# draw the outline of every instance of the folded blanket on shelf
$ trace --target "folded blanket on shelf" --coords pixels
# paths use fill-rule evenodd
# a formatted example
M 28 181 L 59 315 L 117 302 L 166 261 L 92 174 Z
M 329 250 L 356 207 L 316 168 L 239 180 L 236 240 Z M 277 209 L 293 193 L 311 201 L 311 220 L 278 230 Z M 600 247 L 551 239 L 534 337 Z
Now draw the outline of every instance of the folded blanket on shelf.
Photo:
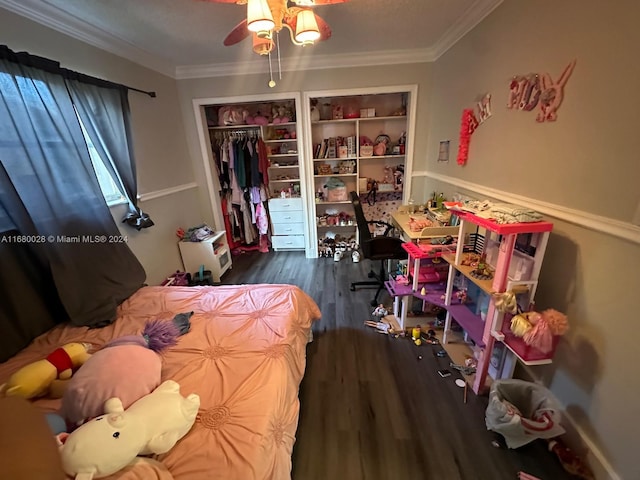
M 505 203 L 498 204 L 494 204 L 491 209 L 491 214 L 497 223 L 520 223 L 537 222 L 542 220 L 542 215 L 535 211 L 529 208 Z

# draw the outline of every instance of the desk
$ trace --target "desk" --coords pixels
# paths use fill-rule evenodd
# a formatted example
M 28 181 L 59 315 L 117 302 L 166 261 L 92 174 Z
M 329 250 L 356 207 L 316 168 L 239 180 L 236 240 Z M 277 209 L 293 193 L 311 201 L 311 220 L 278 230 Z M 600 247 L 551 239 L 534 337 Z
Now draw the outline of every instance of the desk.
M 428 219 L 424 214 L 411 214 L 401 211 L 397 211 L 391 215 L 392 222 L 401 232 L 401 236 L 405 241 L 417 243 L 421 239 L 426 239 L 447 236 L 445 235 L 457 236 L 459 231 L 459 226 L 442 226 L 428 227 L 419 232 L 413 231 L 409 228 L 409 221 L 411 217 L 418 219 Z

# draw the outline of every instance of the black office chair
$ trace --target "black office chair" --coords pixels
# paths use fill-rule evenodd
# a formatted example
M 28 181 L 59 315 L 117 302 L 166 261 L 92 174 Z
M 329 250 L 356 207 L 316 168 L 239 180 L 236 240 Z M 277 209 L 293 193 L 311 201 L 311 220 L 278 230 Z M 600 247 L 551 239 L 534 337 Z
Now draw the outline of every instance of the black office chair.
M 372 306 L 378 306 L 378 296 L 384 287 L 384 283 L 386 279 L 385 262 L 389 260 L 396 259 L 400 260 L 408 258 L 408 254 L 402 247 L 403 241 L 398 238 L 388 236 L 393 226 L 386 222 L 380 221 L 368 221 L 365 217 L 360 198 L 356 192 L 351 192 L 351 199 L 358 227 L 359 244 L 364 258 L 374 261 L 380 260 L 380 270 L 377 274 L 372 267 L 368 277 L 376 280 L 355 282 L 351 283 L 350 291 L 355 291 L 357 286 L 378 286 L 377 291 L 371 303 Z M 372 236 L 368 226 L 371 224 L 386 227 L 383 235 L 377 236 Z

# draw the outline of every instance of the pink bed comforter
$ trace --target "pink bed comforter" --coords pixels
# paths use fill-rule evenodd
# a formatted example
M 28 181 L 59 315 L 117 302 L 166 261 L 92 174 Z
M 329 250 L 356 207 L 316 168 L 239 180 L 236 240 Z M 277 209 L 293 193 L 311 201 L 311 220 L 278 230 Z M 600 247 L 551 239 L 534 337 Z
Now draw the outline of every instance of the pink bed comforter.
M 144 460 L 109 478 L 124 480 L 142 479 L 207 480 L 273 480 L 290 478 L 291 456 L 299 414 L 298 388 L 304 373 L 306 346 L 312 321 L 320 318 L 320 312 L 315 302 L 298 287 L 287 285 L 243 285 L 212 287 L 143 287 L 119 307 L 117 321 L 102 329 L 90 330 L 84 327 L 59 327 L 39 337 L 23 351 L 0 366 L 0 384 L 22 365 L 42 358 L 62 344 L 75 341 L 92 342 L 98 347 L 118 336 L 140 333 L 145 322 L 152 319 L 172 319 L 177 313 L 193 311 L 190 332 L 180 338 L 178 345 L 164 352 L 162 380 L 172 379 L 180 383 L 183 396 L 193 392 L 200 394 L 201 406 L 194 428 L 169 452 L 151 461 Z M 38 399 L 35 404 L 47 411 L 57 411 L 60 400 Z

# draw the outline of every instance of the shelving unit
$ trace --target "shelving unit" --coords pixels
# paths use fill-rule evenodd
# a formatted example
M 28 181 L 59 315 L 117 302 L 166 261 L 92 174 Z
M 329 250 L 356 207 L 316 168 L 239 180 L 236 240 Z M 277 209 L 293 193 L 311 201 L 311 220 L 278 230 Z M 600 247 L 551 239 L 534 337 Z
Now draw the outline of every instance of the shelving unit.
M 389 293 L 394 299 L 394 314 L 402 328 L 406 328 L 408 301 L 412 297 L 448 310 L 441 342 L 455 363 L 464 363 L 464 355 L 473 355 L 472 348 L 481 352 L 475 375 L 464 376 L 476 394 L 487 389 L 488 376 L 497 379 L 511 377 L 517 360 L 529 366 L 551 363 L 555 349 L 546 354 L 528 345 L 520 338 L 514 335 L 509 328 L 511 315 L 500 312 L 496 307 L 491 295 L 517 289 L 523 292 L 518 295 L 519 304 L 525 309 L 533 304 L 538 280 L 549 235 L 554 225 L 548 222 L 498 224 L 467 212 L 455 212 L 460 219 L 455 246 L 438 246 L 424 250 L 410 241 L 402 246 L 407 250 L 412 283 L 405 286 L 392 279 L 385 284 Z M 463 256 L 469 252 L 492 255 L 494 273 L 492 279 L 479 279 L 472 275 L 473 267 L 462 264 Z M 488 296 L 486 314 L 478 313 L 481 308 L 468 300 L 462 304 L 458 295 L 460 279 L 464 279 L 467 285 Z M 432 259 L 438 257 L 446 262 L 448 270 L 446 282 L 433 275 L 428 275 L 433 268 Z M 531 268 L 524 269 L 512 268 L 516 260 L 522 262 L 524 257 Z M 453 321 L 461 328 L 462 332 L 452 329 Z M 423 286 L 426 291 L 421 293 Z
M 516 358 L 527 365 L 537 365 L 552 362 L 553 352 L 545 354 L 527 345 L 519 338 L 511 334 L 504 314 L 497 309 L 491 294 L 505 292 L 519 285 L 527 292 L 519 298 L 525 309 L 533 303 L 539 275 L 549 235 L 553 227 L 552 223 L 544 222 L 509 224 L 499 224 L 466 212 L 456 212 L 460 219 L 459 240 L 455 255 L 447 254 L 442 257 L 450 264 L 444 303 L 447 310 L 443 340 L 444 349 L 448 343 L 453 320 L 459 325 L 473 344 L 482 350 L 472 388 L 477 393 L 484 391 L 496 342 L 502 342 L 508 351 L 499 368 L 493 368 L 492 374 L 496 378 L 507 378 L 512 376 Z M 467 238 L 471 232 L 484 238 L 482 250 L 475 253 L 486 254 L 489 245 L 496 245 L 498 249 L 495 259 L 493 278 L 489 280 L 479 280 L 471 274 L 475 267 L 462 265 L 464 244 L 461 239 Z M 488 296 L 488 306 L 485 318 L 455 301 L 454 286 L 457 276 L 461 276 Z M 526 278 L 510 279 L 510 266 L 515 254 L 519 253 L 515 248 L 517 244 L 530 253 L 531 268 Z
M 310 92 L 304 96 L 304 105 L 318 111 L 310 114 L 305 144 L 307 157 L 311 159 L 309 189 L 314 198 L 309 214 L 310 222 L 316 225 L 315 234 L 316 255 L 318 242 L 327 235 L 336 234 L 346 237 L 357 236 L 357 228 L 348 192 L 355 191 L 362 195 L 368 191 L 367 184 L 374 180 L 381 186 L 385 179 L 385 166 L 390 167 L 392 172 L 399 168 L 404 170 L 404 178 L 409 178 L 407 158 L 412 152 L 414 114 L 411 109 L 415 104 L 415 88 L 400 87 L 396 89 L 390 88 L 324 92 Z M 362 139 L 369 138 L 371 147 L 383 134 L 390 138 L 384 155 L 367 155 L 361 148 Z M 341 180 L 344 185 L 342 200 L 326 201 L 328 192 L 325 186 L 330 179 Z M 397 177 L 392 177 L 388 185 L 381 187 L 379 191 L 395 191 L 402 194 L 404 184 L 396 183 Z M 352 218 L 351 222 L 344 220 L 337 225 L 327 224 L 326 218 L 342 214 L 341 218 Z

